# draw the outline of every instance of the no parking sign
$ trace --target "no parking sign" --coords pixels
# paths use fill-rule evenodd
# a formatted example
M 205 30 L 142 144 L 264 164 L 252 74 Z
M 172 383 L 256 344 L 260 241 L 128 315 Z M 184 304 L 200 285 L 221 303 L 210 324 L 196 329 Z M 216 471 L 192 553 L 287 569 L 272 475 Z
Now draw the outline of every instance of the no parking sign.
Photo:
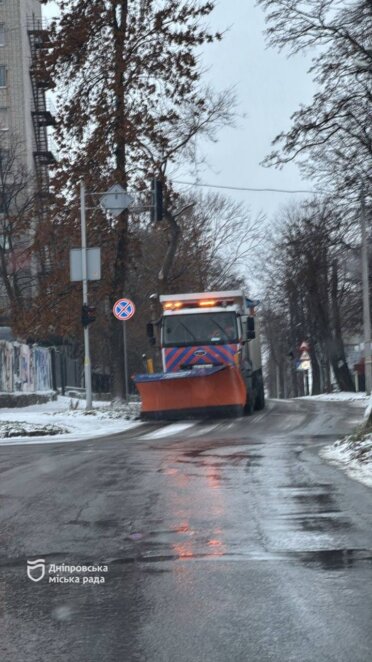
M 126 321 L 133 317 L 136 309 L 134 303 L 130 299 L 122 298 L 115 302 L 113 309 L 113 313 L 115 317 L 121 321 Z
M 128 364 L 127 355 L 126 322 L 134 316 L 136 308 L 134 303 L 130 299 L 126 298 L 121 298 L 115 302 L 112 311 L 115 317 L 119 320 L 123 322 L 123 333 L 124 355 L 124 366 L 125 384 L 126 398 L 127 404 L 129 399 L 128 378 Z

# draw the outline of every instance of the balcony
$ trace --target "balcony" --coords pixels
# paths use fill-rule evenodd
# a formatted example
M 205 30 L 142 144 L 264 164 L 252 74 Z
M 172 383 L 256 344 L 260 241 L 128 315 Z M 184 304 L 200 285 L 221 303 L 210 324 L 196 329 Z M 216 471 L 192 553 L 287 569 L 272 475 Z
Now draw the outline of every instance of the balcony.
M 40 106 L 33 111 L 32 112 L 32 116 L 35 122 L 38 127 L 42 127 L 55 126 L 56 122 L 55 115 L 56 114 L 54 106 L 50 100 L 45 100 L 45 96 L 38 105 Z
M 44 166 L 49 166 L 55 164 L 57 160 L 57 148 L 53 138 L 49 135 L 44 134 L 38 142 L 37 148 L 33 154 L 35 159 L 39 165 Z
M 43 19 L 29 18 L 27 22 L 27 29 L 30 39 L 32 39 L 32 44 L 35 49 L 47 49 L 52 47 L 49 29 L 50 21 Z

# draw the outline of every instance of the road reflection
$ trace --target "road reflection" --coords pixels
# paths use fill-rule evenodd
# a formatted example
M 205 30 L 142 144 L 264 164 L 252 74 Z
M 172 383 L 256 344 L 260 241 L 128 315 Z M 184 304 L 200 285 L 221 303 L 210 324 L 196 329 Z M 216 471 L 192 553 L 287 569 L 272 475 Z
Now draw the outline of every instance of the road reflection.
M 167 462 L 162 471 L 167 480 L 166 492 L 169 500 L 167 504 L 167 516 L 173 524 L 171 528 L 174 533 L 170 545 L 172 553 L 179 559 L 190 559 L 204 557 L 223 557 L 227 552 L 227 547 L 223 535 L 223 523 L 226 517 L 227 506 L 221 468 L 216 467 L 215 458 L 206 456 L 201 460 L 200 456 L 195 462 L 181 462 L 178 454 L 167 456 Z

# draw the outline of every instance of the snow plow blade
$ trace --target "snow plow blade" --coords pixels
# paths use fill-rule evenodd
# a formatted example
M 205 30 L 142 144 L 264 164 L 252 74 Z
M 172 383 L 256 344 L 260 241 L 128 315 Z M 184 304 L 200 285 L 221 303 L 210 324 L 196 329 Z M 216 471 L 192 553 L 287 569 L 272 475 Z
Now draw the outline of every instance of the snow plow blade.
M 174 420 L 195 417 L 221 417 L 242 416 L 247 396 L 246 387 L 238 367 L 231 365 L 185 370 L 171 373 L 140 374 L 132 377 L 141 396 L 141 419 L 146 420 Z

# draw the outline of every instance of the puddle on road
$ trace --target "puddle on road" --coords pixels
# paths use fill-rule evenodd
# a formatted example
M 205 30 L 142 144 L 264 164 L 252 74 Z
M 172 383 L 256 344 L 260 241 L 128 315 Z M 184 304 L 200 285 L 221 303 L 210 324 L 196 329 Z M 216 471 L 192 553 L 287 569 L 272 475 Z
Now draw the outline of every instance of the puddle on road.
M 300 525 L 304 531 L 311 532 L 318 532 L 329 533 L 333 531 L 347 530 L 351 528 L 351 523 L 347 519 L 340 517 L 336 518 L 332 517 L 306 517 L 302 518 L 297 518 L 296 520 Z
M 278 486 L 282 512 L 275 516 L 274 525 L 284 528 L 288 526 L 293 530 L 303 531 L 309 533 L 318 533 L 331 534 L 337 531 L 346 531 L 352 527 L 352 523 L 337 506 L 337 501 L 334 496 L 335 487 L 328 483 L 303 483 L 286 484 Z
M 199 478 L 206 475 L 198 473 L 201 469 L 204 473 L 207 469 L 211 472 L 210 477 L 217 476 L 215 472 L 235 467 L 240 467 L 247 471 L 260 465 L 263 457 L 263 454 L 257 452 L 257 444 L 251 446 L 252 450 L 241 450 L 234 452 L 229 451 L 225 453 L 223 448 L 219 449 L 219 443 L 217 447 L 188 450 L 176 455 L 170 464 L 169 459 L 164 465 L 157 469 L 157 473 L 162 473 L 171 476 L 179 476 L 182 474 L 185 480 L 191 477 Z M 228 481 L 228 473 L 218 473 L 219 481 Z M 240 441 L 239 446 L 243 446 Z
M 338 549 L 334 550 L 323 550 L 303 552 L 298 555 L 299 560 L 306 566 L 319 566 L 325 570 L 339 570 L 351 568 L 357 565 L 368 563 L 368 565 L 372 565 L 372 550 L 348 549 Z
M 335 531 L 348 530 L 352 527 L 351 522 L 338 511 L 328 511 L 321 513 L 317 513 L 305 511 L 290 513 L 281 513 L 276 515 L 271 521 L 271 526 L 276 528 L 285 530 L 290 528 L 292 531 L 301 529 L 307 532 L 331 533 Z
M 200 449 L 184 452 L 181 458 L 177 459 L 177 463 L 184 464 L 190 464 L 195 466 L 223 468 L 234 466 L 245 466 L 245 468 L 250 468 L 254 466 L 258 466 L 263 458 L 263 454 L 257 452 L 256 445 L 250 450 L 238 451 L 234 453 L 218 451 L 216 452 L 208 452 L 212 449 Z
M 295 502 L 296 506 L 302 506 L 302 510 L 314 515 L 329 512 L 327 513 L 339 511 L 335 506 L 335 499 L 333 495 L 334 488 L 331 484 L 325 483 L 317 483 L 313 484 L 299 483 L 279 486 L 280 494 L 284 501 Z

